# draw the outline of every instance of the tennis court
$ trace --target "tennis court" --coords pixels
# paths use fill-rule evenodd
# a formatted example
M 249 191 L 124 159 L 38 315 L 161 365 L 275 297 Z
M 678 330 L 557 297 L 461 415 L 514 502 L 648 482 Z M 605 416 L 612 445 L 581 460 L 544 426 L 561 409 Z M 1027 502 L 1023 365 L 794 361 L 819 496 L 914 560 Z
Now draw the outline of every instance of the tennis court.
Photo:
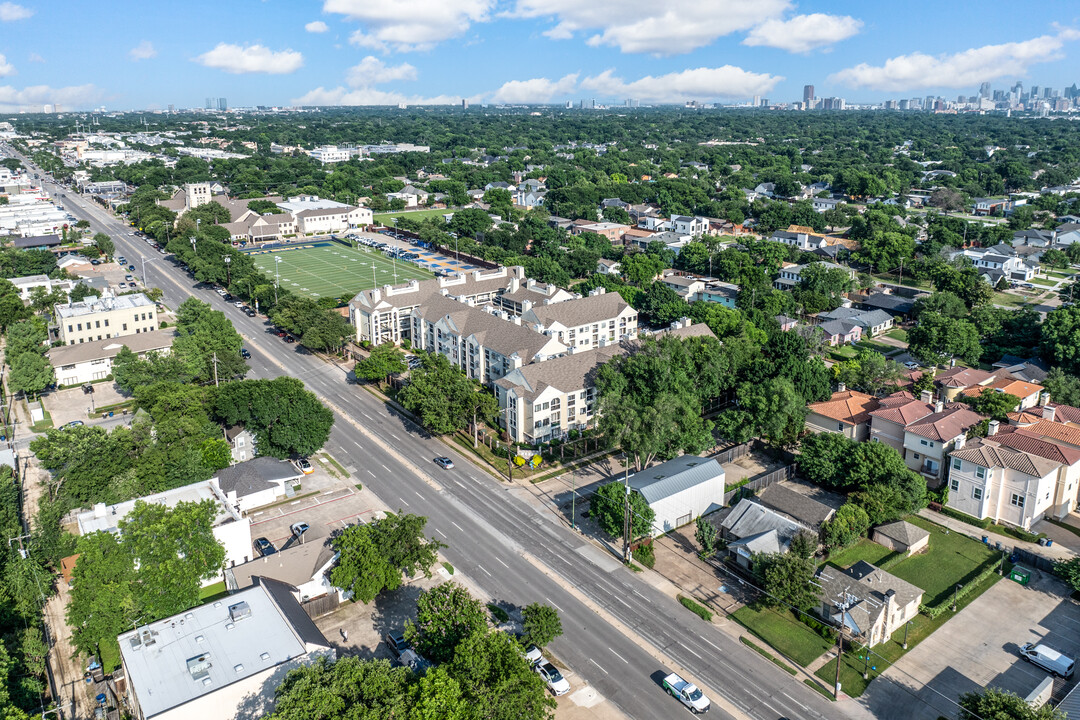
M 397 284 L 413 279 L 423 280 L 433 277 L 432 273 L 412 263 L 400 260 L 396 262 L 378 250 L 366 247 L 355 249 L 336 243 L 316 243 L 272 249 L 259 249 L 250 253 L 255 264 L 273 281 L 279 272 L 280 286 L 300 295 L 315 297 L 350 297 L 361 291 L 386 284 Z

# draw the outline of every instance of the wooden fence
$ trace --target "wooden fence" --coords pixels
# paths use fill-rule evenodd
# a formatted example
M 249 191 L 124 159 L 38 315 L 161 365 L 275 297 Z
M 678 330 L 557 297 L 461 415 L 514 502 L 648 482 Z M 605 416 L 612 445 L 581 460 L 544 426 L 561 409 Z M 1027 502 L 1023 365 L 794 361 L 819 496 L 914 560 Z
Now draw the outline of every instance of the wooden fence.
M 793 479 L 795 472 L 795 465 L 788 465 L 756 478 L 745 484 L 726 492 L 724 496 L 724 505 L 730 505 L 734 501 L 743 497 L 752 495 L 779 481 Z
M 306 601 L 301 605 L 309 617 L 313 619 L 334 611 L 339 606 L 339 595 L 336 591 L 326 595 Z

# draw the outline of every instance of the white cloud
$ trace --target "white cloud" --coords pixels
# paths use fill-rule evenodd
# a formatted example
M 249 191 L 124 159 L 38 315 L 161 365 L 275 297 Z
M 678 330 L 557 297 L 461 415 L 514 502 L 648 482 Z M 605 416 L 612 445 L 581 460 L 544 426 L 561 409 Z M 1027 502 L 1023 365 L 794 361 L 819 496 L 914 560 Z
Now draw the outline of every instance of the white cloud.
M 367 56 L 358 64 L 348 69 L 346 76 L 346 81 L 349 86 L 355 88 L 362 88 L 393 81 L 409 81 L 417 79 L 417 69 L 409 63 L 393 66 L 388 66 L 379 59 L 373 56 Z
M 375 2 L 368 0 L 324 0 L 323 12 L 345 15 L 347 19 L 360 22 L 363 26 L 352 34 L 350 42 L 358 46 L 383 51 L 407 52 L 429 50 L 442 41 L 462 35 L 473 23 L 486 21 L 496 0 L 382 0 Z
M 0 112 L 16 112 L 21 110 L 36 111 L 40 112 L 43 104 L 61 105 L 66 109 L 83 108 L 99 104 L 104 99 L 104 93 L 91 83 L 86 85 L 57 88 L 46 86 L 35 86 L 18 89 L 11 86 L 0 86 Z
M 195 61 L 207 67 L 220 69 L 233 74 L 257 73 L 278 74 L 289 74 L 303 66 L 303 57 L 301 53 L 290 50 L 275 52 L 261 45 L 242 46 L 233 44 L 219 43 L 215 48 L 197 57 Z
M 328 25 L 322 21 L 312 21 L 304 25 L 305 30 L 310 33 L 326 33 L 329 29 Z
M 796 53 L 805 53 L 816 48 L 832 44 L 848 38 L 858 33 L 862 27 L 862 21 L 849 16 L 836 16 L 819 13 L 804 15 L 797 15 L 787 20 L 771 19 L 752 29 L 742 44 L 749 46 L 764 46 L 777 48 Z
M 158 53 L 151 41 L 144 40 L 138 45 L 130 50 L 129 55 L 131 59 L 135 61 L 149 59 L 156 57 Z
M 365 105 L 397 105 L 403 103 L 411 105 L 437 105 L 456 104 L 460 102 L 460 96 L 449 96 L 445 95 L 433 97 L 408 96 L 398 92 L 384 91 L 369 87 L 350 90 L 341 86 L 328 89 L 321 87 L 317 88 L 291 101 L 293 105 L 318 105 L 323 106 L 346 105 L 350 106 Z
M 28 18 L 34 14 L 34 10 L 22 6 L 12 2 L 4 2 L 0 4 L 0 22 L 9 22 Z
M 0 54 L 0 77 L 7 77 L 16 74 L 15 66 L 7 61 L 5 55 Z
M 553 39 L 567 39 L 582 31 L 596 32 L 586 39 L 590 46 L 614 46 L 627 53 L 649 53 L 657 55 L 673 55 L 691 52 L 731 33 L 749 30 L 769 20 L 780 18 L 790 5 L 787 0 L 667 0 L 660 2 L 654 0 L 517 0 L 512 16 L 528 18 L 553 18 L 557 23 L 544 34 Z
M 735 66 L 727 65 L 721 67 L 688 69 L 659 76 L 647 76 L 635 81 L 627 82 L 615 76 L 611 69 L 596 76 L 588 77 L 581 81 L 580 89 L 592 91 L 601 97 L 632 98 L 650 102 L 680 102 L 688 99 L 709 100 L 724 98 L 738 98 L 768 94 L 784 77 L 760 73 L 754 73 Z
M 888 59 L 882 66 L 872 66 L 866 63 L 842 70 L 830 76 L 829 81 L 854 87 L 890 91 L 902 91 L 925 88 L 946 87 L 967 87 L 999 78 L 1024 75 L 1030 66 L 1059 59 L 1064 55 L 1060 52 L 1066 41 L 1080 39 L 1080 31 L 1063 29 L 1056 35 L 1047 35 L 1020 42 L 1014 42 L 969 49 L 958 53 L 933 56 L 917 52 Z
M 515 80 L 504 83 L 492 96 L 492 101 L 498 103 L 541 103 L 548 102 L 554 98 L 566 96 L 572 92 L 577 85 L 578 73 L 573 73 L 554 81 L 547 78 L 536 78 L 525 80 Z

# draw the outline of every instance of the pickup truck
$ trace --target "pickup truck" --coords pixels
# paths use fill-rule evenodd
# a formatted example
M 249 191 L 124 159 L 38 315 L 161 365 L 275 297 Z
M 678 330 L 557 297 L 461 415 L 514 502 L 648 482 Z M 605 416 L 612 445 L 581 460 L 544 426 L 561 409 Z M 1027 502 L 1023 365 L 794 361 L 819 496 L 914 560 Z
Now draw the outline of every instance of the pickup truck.
M 696 714 L 707 712 L 710 708 L 711 704 L 708 698 L 693 684 L 684 680 L 676 673 L 671 673 L 663 679 L 663 686 L 666 691 L 681 702 L 692 712 Z

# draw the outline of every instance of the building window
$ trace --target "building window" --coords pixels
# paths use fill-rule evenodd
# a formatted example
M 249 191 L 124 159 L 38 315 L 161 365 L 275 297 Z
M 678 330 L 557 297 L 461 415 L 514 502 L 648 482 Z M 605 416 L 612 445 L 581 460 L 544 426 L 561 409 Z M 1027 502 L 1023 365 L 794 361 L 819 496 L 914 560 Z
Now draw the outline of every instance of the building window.
M 983 489 L 978 487 L 974 487 L 972 491 L 972 495 L 973 499 L 982 501 L 981 500 L 983 496 Z
M 1016 507 L 1020 508 L 1024 507 L 1025 500 L 1024 496 L 1018 494 L 1012 493 L 1010 500 L 1010 504 Z
M 958 491 L 959 489 L 959 481 L 956 479 L 952 479 L 950 482 L 950 487 L 952 491 Z
M 125 323 L 122 325 L 122 329 L 125 331 L 127 331 L 127 323 Z
M 986 473 L 986 469 L 982 467 L 977 466 L 975 470 L 975 475 L 980 479 L 985 479 Z
M 107 327 L 109 326 L 109 321 L 110 320 L 106 319 L 104 321 L 104 326 Z
M 844 423 L 838 421 L 837 424 L 837 431 L 839 432 L 843 432 L 845 428 L 844 427 Z
M 913 459 L 917 460 L 921 459 L 921 457 L 919 453 L 913 453 Z
M 929 442 L 925 439 L 920 439 L 920 445 L 924 446 L 928 446 L 929 444 Z
M 958 458 L 954 458 L 952 462 L 952 468 L 957 470 L 961 469 L 962 463 L 962 461 Z

